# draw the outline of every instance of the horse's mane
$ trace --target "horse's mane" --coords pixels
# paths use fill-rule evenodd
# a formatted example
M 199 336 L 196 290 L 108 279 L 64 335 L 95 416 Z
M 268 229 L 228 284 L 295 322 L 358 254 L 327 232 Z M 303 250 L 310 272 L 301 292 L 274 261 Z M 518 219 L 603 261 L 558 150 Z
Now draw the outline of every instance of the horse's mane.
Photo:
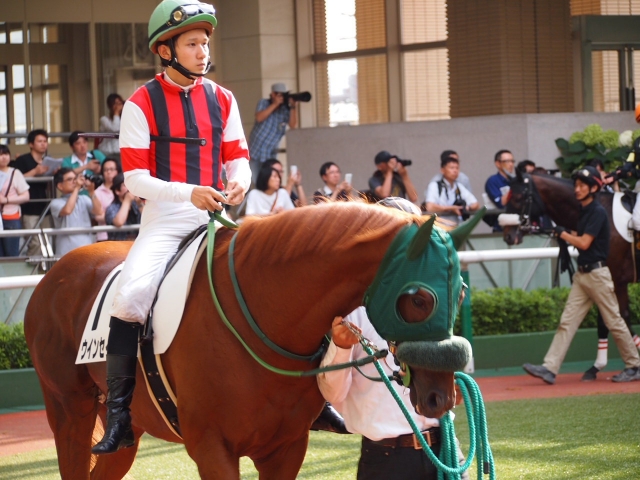
M 361 243 L 375 241 L 396 232 L 403 226 L 413 223 L 420 224 L 424 222 L 424 218 L 390 208 L 358 202 L 332 202 L 313 206 L 299 208 L 268 217 L 247 217 L 241 226 L 238 242 L 242 244 L 242 250 L 267 261 L 286 261 L 306 255 L 312 252 L 316 254 L 324 252 L 328 255 L 334 252 L 350 249 Z

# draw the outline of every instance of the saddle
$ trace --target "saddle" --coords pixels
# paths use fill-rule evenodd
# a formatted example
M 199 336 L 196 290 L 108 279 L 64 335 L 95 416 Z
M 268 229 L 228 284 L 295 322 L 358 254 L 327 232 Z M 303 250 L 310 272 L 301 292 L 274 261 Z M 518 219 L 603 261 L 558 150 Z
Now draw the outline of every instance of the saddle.
M 620 200 L 622 206 L 627 212 L 632 213 L 637 197 L 637 193 L 627 189 L 625 189 L 622 196 Z

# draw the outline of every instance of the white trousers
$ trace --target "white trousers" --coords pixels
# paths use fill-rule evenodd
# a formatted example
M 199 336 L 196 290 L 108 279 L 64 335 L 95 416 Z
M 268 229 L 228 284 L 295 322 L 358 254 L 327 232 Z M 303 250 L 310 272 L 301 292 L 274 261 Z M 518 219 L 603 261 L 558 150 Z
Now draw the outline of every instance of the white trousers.
M 179 244 L 185 236 L 199 226 L 209 221 L 209 213 L 198 209 L 190 203 L 155 202 L 147 201 L 142 214 L 140 231 L 127 257 L 122 271 L 119 276 L 116 295 L 109 315 L 131 322 L 145 323 L 167 263 L 176 252 Z

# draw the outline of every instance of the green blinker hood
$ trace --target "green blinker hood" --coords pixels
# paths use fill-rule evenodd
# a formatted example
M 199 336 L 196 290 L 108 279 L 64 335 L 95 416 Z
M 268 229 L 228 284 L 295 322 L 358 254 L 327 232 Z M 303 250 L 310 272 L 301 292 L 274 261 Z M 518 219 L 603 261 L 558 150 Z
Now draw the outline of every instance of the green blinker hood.
M 377 332 L 388 341 L 402 342 L 409 341 L 424 341 L 437 342 L 453 338 L 453 328 L 463 284 L 460 273 L 460 264 L 456 250 L 483 216 L 484 208 L 471 219 L 448 233 L 434 226 L 435 215 L 420 227 L 414 224 L 403 228 L 395 237 L 385 255 L 374 280 L 365 293 L 363 301 L 368 316 Z M 417 292 L 420 288 L 430 292 L 434 299 L 434 309 L 428 318 L 416 323 L 408 323 L 401 316 L 397 308 L 397 303 L 400 296 Z

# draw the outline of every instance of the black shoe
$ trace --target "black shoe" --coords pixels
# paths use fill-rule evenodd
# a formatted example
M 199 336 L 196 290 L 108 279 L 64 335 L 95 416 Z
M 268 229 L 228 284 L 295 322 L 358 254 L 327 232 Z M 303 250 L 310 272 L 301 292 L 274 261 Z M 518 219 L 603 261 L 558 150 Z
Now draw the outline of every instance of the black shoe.
M 640 369 L 638 366 L 633 368 L 626 368 L 620 373 L 612 377 L 612 382 L 623 382 L 640 381 Z
M 554 384 L 556 375 L 550 371 L 546 367 L 539 365 L 533 365 L 528 363 L 523 365 L 523 368 L 528 374 L 541 379 L 545 382 L 549 384 Z
M 326 431 L 341 434 L 351 434 L 346 428 L 342 417 L 332 406 L 329 402 L 326 402 L 324 407 L 321 413 L 311 426 L 310 430 L 319 431 Z
M 91 449 L 93 454 L 107 454 L 116 452 L 120 449 L 133 446 L 135 441 L 131 423 L 130 406 L 136 382 L 135 378 L 137 358 L 121 355 L 113 355 L 107 354 L 107 380 L 108 392 L 106 404 L 107 408 L 107 423 L 103 439 Z
M 581 381 L 586 382 L 595 381 L 597 377 L 597 373 L 601 370 L 594 366 L 592 366 L 584 373 L 581 379 Z

